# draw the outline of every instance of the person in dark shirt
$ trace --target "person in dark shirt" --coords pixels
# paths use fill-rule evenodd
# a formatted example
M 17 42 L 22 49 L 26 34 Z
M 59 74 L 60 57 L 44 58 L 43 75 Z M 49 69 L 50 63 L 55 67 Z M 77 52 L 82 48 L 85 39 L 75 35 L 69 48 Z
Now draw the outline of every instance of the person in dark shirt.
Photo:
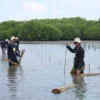
M 10 42 L 8 44 L 8 60 L 12 61 L 16 63 L 19 63 L 17 59 L 17 55 L 19 57 L 21 56 L 16 52 L 16 48 L 15 44 L 16 38 L 13 36 L 12 35 Z M 9 64 L 10 66 L 14 66 L 13 65 L 10 61 Z
M 66 42 L 66 45 L 67 49 L 73 53 L 75 53 L 74 62 L 74 66 L 71 72 L 71 74 L 83 74 L 84 72 L 85 65 L 84 58 L 84 50 L 81 46 L 81 42 L 80 38 L 75 38 L 74 42 L 75 48 L 73 49 L 71 48 L 68 42 Z
M 5 53 L 5 51 L 6 51 L 9 40 L 7 39 L 3 41 L 1 41 L 1 45 L 2 53 L 6 54 Z
M 20 42 L 17 36 L 16 38 L 15 44 L 16 48 L 16 53 L 17 51 L 20 55 L 19 44 Z

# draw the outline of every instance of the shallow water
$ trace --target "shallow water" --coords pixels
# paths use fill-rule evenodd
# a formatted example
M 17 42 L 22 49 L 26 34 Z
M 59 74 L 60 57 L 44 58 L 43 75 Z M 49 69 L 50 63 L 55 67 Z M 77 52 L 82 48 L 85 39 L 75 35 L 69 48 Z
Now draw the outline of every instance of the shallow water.
M 70 72 L 71 69 L 73 65 L 73 60 L 74 54 L 70 53 L 66 48 L 65 44 L 64 43 L 58 44 L 51 43 L 47 44 L 20 44 L 20 50 L 25 49 L 25 53 L 22 60 L 21 64 L 21 68 L 17 67 L 9 68 L 8 64 L 9 63 L 5 61 L 0 59 L 0 100 L 100 100 L 100 86 L 99 84 L 100 80 L 100 76 L 82 77 L 71 77 Z M 86 64 L 85 73 L 89 73 L 89 65 L 91 69 L 90 72 L 93 73 L 99 73 L 100 71 L 100 60 L 99 62 L 100 56 L 100 46 L 99 42 L 83 42 L 82 46 L 84 47 L 85 51 L 85 62 Z M 77 84 L 77 87 L 61 93 L 62 94 L 54 94 L 52 93 L 52 89 L 63 86 L 63 85 L 72 84 L 72 83 Z M 72 48 L 75 45 L 71 44 Z M 0 53 L 2 56 L 1 50 L 0 48 Z M 65 67 L 65 71 L 64 73 L 64 69 Z M 3 56 L 6 57 L 6 55 Z

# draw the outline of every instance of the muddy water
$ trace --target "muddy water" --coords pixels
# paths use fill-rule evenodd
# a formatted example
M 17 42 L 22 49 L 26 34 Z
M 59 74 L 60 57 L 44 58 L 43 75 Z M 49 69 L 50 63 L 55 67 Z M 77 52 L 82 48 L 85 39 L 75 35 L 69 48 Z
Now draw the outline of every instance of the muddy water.
M 0 59 L 0 100 L 100 100 L 100 86 L 99 84 L 100 80 L 100 76 L 84 77 L 71 77 L 70 75 L 70 71 L 73 65 L 73 60 L 74 54 L 70 53 L 66 48 L 64 43 L 58 44 L 59 43 L 55 44 L 50 43 L 48 44 L 21 44 L 20 46 L 20 50 L 25 49 L 25 53 L 22 60 L 21 64 L 21 68 L 17 67 L 9 68 L 8 64 L 9 63 L 5 61 Z M 84 47 L 85 53 L 85 60 L 86 64 L 85 73 L 90 73 L 88 72 L 95 73 L 99 73 L 100 71 L 100 46 L 99 42 L 85 42 L 81 45 Z M 54 88 L 62 86 L 67 84 L 71 84 L 73 83 L 78 85 L 74 88 L 64 92 L 60 94 L 54 94 L 51 92 Z M 1 50 L 0 48 L 0 55 L 6 57 L 6 55 L 2 55 Z M 72 48 L 75 45 L 71 44 Z M 89 70 L 89 65 L 91 69 Z

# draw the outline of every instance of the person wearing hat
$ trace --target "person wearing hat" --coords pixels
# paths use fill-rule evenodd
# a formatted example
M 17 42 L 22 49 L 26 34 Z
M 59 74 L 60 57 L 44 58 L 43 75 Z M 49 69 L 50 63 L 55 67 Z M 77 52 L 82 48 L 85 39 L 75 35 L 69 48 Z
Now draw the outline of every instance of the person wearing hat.
M 5 53 L 5 51 L 6 51 L 9 40 L 7 39 L 3 41 L 2 40 L 0 44 L 1 44 L 2 53 L 6 54 Z
M 16 37 L 15 46 L 16 46 L 16 50 L 20 55 L 19 44 L 20 43 L 18 37 Z
M 16 52 L 16 48 L 15 43 L 16 39 L 15 36 L 12 36 L 10 41 L 8 45 L 8 60 L 12 61 L 16 63 L 19 63 L 17 59 L 17 55 L 19 57 L 21 56 Z M 10 62 L 9 61 L 9 66 L 13 66 L 14 65 Z
M 67 49 L 73 53 L 75 53 L 74 61 L 74 65 L 71 71 L 71 74 L 83 74 L 84 72 L 85 65 L 84 58 L 84 50 L 81 45 L 81 41 L 80 38 L 75 38 L 74 41 L 75 48 L 73 49 L 71 48 L 68 42 L 66 42 L 66 45 Z

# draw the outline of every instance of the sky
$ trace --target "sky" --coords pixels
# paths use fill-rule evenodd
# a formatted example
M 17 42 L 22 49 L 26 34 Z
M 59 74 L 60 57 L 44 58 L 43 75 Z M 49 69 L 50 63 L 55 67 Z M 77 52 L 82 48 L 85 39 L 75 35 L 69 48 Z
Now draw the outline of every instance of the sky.
M 80 17 L 85 18 L 89 20 L 98 20 L 100 17 L 100 0 L 0 0 L 0 22 L 11 20 L 22 21 L 35 19 L 39 19 L 54 18 L 61 18 L 68 17 L 66 18 L 73 17 Z

